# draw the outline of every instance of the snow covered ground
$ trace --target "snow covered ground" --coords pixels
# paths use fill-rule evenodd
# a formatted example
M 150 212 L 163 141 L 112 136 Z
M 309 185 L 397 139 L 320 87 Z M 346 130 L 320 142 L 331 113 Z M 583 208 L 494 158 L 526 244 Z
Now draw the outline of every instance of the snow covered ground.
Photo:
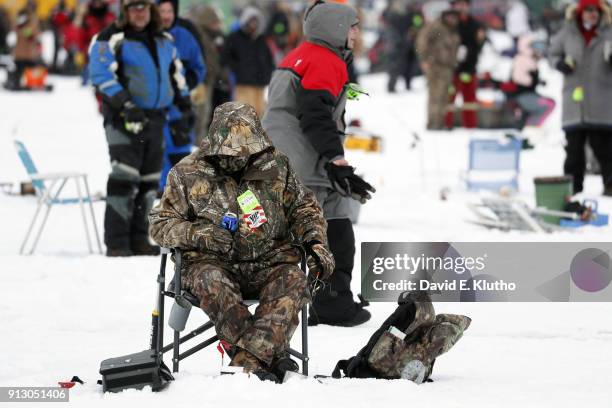
M 468 314 L 474 323 L 454 349 L 435 363 L 434 383 L 418 386 L 406 381 L 344 380 L 321 384 L 313 379 L 292 381 L 283 385 L 265 384 L 244 375 L 218 377 L 220 357 L 214 346 L 184 361 L 176 380 L 165 392 L 133 391 L 104 396 L 96 383 L 100 360 L 139 351 L 148 346 L 150 312 L 154 304 L 155 281 L 159 260 L 152 257 L 113 259 L 88 254 L 77 208 L 54 208 L 35 256 L 18 256 L 19 246 L 35 207 L 35 198 L 0 194 L 0 206 L 3 216 L 0 238 L 0 282 L 3 293 L 0 299 L 0 386 L 52 386 L 77 374 L 87 384 L 71 389 L 71 403 L 82 406 L 175 405 L 186 406 L 313 406 L 568 407 L 609 407 L 612 396 L 610 361 L 612 354 L 612 304 L 547 303 L 527 304 L 436 304 L 437 311 Z M 373 200 L 363 207 L 356 234 L 359 241 L 609 241 L 610 228 L 589 228 L 552 235 L 490 231 L 465 221 L 472 217 L 465 204 L 479 197 L 464 191 L 459 176 L 466 167 L 469 132 L 424 133 L 426 90 L 421 81 L 411 93 L 386 94 L 384 75 L 363 77 L 363 86 L 372 94 L 348 105 L 348 118 L 360 118 L 364 127 L 384 137 L 383 155 L 351 152 L 349 158 L 378 190 Z M 25 142 L 41 172 L 80 170 L 89 174 L 92 191 L 104 192 L 109 165 L 105 138 L 91 90 L 80 86 L 77 79 L 51 78 L 57 89 L 51 93 L 9 93 L 0 90 L 0 182 L 18 182 L 27 179 L 11 141 L 17 139 Z M 372 305 L 373 319 L 362 327 L 348 329 L 323 326 L 310 328 L 311 374 L 329 374 L 338 359 L 354 355 L 395 306 L 389 304 Z M 534 150 L 522 155 L 521 198 L 533 205 L 533 176 L 560 175 L 564 156 L 558 111 L 549 121 L 548 138 Z M 587 179 L 585 197 L 598 197 L 602 212 L 612 213 L 612 199 L 600 197 L 602 181 L 595 177 Z M 195 327 L 205 320 L 195 310 L 187 327 Z M 558 97 L 559 79 L 549 81 L 548 93 Z M 98 227 L 102 230 L 103 204 L 95 204 Z M 423 143 L 412 149 L 411 132 L 418 132 Z M 441 202 L 438 194 L 443 186 L 450 189 L 449 199 Z M 355 292 L 359 291 L 359 257 L 353 282 Z

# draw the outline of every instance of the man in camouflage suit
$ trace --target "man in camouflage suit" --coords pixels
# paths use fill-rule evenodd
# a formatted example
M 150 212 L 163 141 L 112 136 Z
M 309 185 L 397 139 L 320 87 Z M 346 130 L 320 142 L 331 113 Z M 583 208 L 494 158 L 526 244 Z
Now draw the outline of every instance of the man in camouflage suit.
M 237 349 L 230 365 L 239 366 L 263 379 L 279 380 L 286 370 L 297 370 L 297 364 L 286 356 L 286 350 L 298 322 L 298 313 L 310 299 L 307 278 L 298 266 L 300 252 L 291 244 L 296 242 L 303 245 L 308 255 L 309 279 L 327 279 L 334 269 L 334 262 L 327 245 L 326 231 L 327 225 L 315 196 L 299 182 L 286 157 L 272 146 L 253 108 L 246 103 L 230 102 L 216 108 L 207 138 L 203 140 L 200 150 L 183 159 L 169 173 L 167 185 L 160 203 L 150 214 L 150 231 L 154 240 L 163 247 L 183 248 L 185 268 L 182 286 L 199 299 L 201 307 L 215 324 L 217 334 Z M 224 215 L 238 214 L 238 228 L 233 233 L 221 226 Z M 241 300 L 259 298 L 259 304 L 253 316 Z
M 449 91 L 452 86 L 454 73 L 457 63 L 457 54 L 461 41 L 458 31 L 459 17 L 455 10 L 450 9 L 450 5 L 446 5 L 446 9 L 442 11 L 441 17 L 426 25 L 419 35 L 417 41 L 417 52 L 421 63 L 421 67 L 426 76 L 429 90 L 427 128 L 431 130 L 439 130 L 444 129 L 444 121 L 446 112 L 449 106 Z

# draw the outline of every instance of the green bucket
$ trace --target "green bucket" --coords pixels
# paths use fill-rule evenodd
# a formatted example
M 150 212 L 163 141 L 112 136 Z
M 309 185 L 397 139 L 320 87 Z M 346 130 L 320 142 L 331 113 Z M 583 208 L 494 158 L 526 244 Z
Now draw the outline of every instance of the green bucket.
M 572 178 L 569 176 L 562 176 L 558 177 L 539 177 L 534 179 L 535 186 L 536 202 L 536 207 L 544 207 L 549 210 L 563 211 L 568 198 L 573 195 L 572 188 Z M 540 216 L 545 222 L 559 225 L 561 217 L 549 216 Z

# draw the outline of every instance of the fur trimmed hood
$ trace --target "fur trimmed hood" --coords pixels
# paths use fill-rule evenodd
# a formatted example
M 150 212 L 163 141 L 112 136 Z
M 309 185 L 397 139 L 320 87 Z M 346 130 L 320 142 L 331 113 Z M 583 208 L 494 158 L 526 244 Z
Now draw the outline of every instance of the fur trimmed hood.
M 602 11 L 602 16 L 601 22 L 608 25 L 612 25 L 612 10 L 610 6 L 606 0 L 599 0 L 599 6 Z M 576 21 L 579 4 L 577 3 L 571 5 L 567 7 L 565 14 L 565 18 L 567 22 Z

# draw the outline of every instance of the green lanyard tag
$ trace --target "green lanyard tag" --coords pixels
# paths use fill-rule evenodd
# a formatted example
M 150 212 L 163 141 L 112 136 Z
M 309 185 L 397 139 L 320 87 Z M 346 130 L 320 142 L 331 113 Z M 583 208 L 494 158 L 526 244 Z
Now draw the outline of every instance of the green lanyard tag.
M 245 221 L 248 228 L 253 231 L 268 221 L 263 208 L 254 193 L 248 190 L 236 198 L 243 214 L 241 218 Z
M 249 214 L 254 211 L 256 207 L 261 206 L 257 198 L 254 193 L 248 190 L 236 198 L 243 214 Z

